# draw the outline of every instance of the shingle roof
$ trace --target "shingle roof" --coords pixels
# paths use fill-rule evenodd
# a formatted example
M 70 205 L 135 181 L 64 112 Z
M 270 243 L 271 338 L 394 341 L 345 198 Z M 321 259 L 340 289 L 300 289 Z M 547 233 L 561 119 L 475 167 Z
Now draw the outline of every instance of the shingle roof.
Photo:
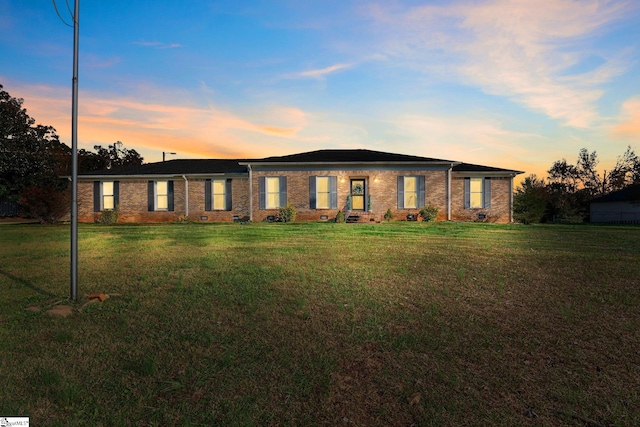
M 164 175 L 192 175 L 221 173 L 232 174 L 236 173 L 241 174 L 248 172 L 246 164 L 273 163 L 409 163 L 437 163 L 452 164 L 454 172 L 486 172 L 519 174 L 524 172 L 492 167 L 432 158 L 376 151 L 364 149 L 327 149 L 282 156 L 275 156 L 259 159 L 178 159 L 108 170 L 87 172 L 79 174 L 79 176 L 141 176 Z
M 591 203 L 610 202 L 640 202 L 640 184 L 634 184 L 629 186 L 622 189 L 591 200 Z
M 487 166 L 465 163 L 460 163 L 451 168 L 455 172 L 507 172 L 516 174 L 520 174 L 525 172 L 513 170 L 498 168 Z
M 238 160 L 218 159 L 174 159 L 162 162 L 159 162 L 108 170 L 87 172 L 79 175 L 95 176 L 96 175 L 116 176 L 123 175 L 169 175 L 223 173 L 247 173 L 247 167 L 239 165 Z
M 279 163 L 283 162 L 290 163 L 315 163 L 338 162 L 348 163 L 355 162 L 359 163 L 364 162 L 434 162 L 455 163 L 454 161 L 448 160 L 430 158 L 408 155 L 376 151 L 364 149 L 326 149 L 283 156 L 276 156 L 259 159 L 248 160 L 245 162 L 256 163 Z

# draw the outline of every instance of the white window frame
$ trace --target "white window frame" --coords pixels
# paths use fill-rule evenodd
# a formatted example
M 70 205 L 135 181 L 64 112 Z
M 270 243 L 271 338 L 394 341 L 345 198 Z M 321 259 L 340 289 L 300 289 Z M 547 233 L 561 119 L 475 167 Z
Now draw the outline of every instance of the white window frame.
M 416 209 L 418 206 L 419 189 L 418 188 L 418 176 L 405 176 L 404 179 L 403 192 L 404 190 L 404 208 L 411 209 Z M 406 189 L 408 188 L 407 183 L 413 181 L 414 186 L 413 190 L 409 191 Z M 413 196 L 413 203 L 409 203 L 411 199 L 411 196 Z
M 280 177 L 265 177 L 265 209 L 278 209 L 281 207 L 280 194 Z M 271 204 L 271 196 L 275 196 L 276 203 Z M 270 188 L 270 184 L 271 182 L 274 188 Z
M 226 210 L 227 206 L 226 205 L 227 198 L 226 189 L 226 179 L 211 179 L 211 210 Z M 222 192 L 216 192 L 216 186 L 220 187 Z M 221 205 L 219 204 L 221 199 Z M 218 204 L 215 204 L 217 200 Z
M 101 210 L 115 210 L 115 181 L 102 181 L 100 186 L 101 192 L 100 199 L 101 207 L 100 205 Z M 105 186 L 105 184 L 111 184 L 111 192 L 107 193 Z M 106 207 L 108 204 L 104 202 L 108 199 L 106 198 L 111 198 L 111 207 Z
M 316 179 L 316 209 L 331 209 L 331 181 L 329 176 L 317 176 Z M 320 181 L 326 183 L 326 191 L 320 191 Z M 321 194 L 325 199 L 327 204 L 321 204 Z
M 169 181 L 167 180 L 154 181 L 154 209 L 157 211 L 168 211 L 169 207 Z M 158 189 L 160 183 L 165 183 L 165 193 L 160 193 L 159 188 Z M 160 208 L 160 202 L 159 204 L 160 197 L 165 197 L 165 206 Z
M 471 177 L 469 183 L 469 206 L 471 209 L 484 208 L 484 177 Z M 475 204 L 474 201 L 474 194 L 475 196 Z

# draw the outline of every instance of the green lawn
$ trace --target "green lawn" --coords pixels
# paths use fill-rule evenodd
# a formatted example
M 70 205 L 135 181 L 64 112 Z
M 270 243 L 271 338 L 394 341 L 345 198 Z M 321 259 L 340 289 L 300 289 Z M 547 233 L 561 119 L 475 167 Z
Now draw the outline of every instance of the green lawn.
M 365 225 L 294 224 L 110 226 L 80 225 L 78 310 L 89 293 L 121 294 L 100 304 L 92 304 L 64 319 L 24 309 L 34 303 L 45 309 L 69 296 L 68 226 L 0 225 L 0 415 L 30 416 L 33 425 L 140 426 L 305 426 L 554 425 L 579 426 L 640 425 L 640 227 L 534 226 L 440 223 L 397 223 Z

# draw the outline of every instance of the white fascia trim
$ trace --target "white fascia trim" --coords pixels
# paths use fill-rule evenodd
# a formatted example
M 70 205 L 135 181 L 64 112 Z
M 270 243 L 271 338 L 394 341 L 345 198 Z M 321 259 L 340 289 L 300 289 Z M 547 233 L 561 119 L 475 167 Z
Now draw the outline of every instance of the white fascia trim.
M 458 171 L 453 171 L 452 174 L 455 177 L 493 177 L 512 178 L 519 174 L 524 173 L 517 171 L 502 172 L 490 171 L 485 172 L 477 171 L 470 172 Z
M 250 162 L 239 162 L 239 165 L 244 166 L 249 166 L 253 165 L 253 167 L 268 166 L 297 166 L 301 167 L 316 166 L 357 166 L 365 165 L 384 166 L 441 166 L 454 167 L 462 162 L 441 161 L 425 162 L 406 162 L 398 161 L 394 162 L 384 161 L 378 161 L 372 162 L 362 161 L 360 162 Z

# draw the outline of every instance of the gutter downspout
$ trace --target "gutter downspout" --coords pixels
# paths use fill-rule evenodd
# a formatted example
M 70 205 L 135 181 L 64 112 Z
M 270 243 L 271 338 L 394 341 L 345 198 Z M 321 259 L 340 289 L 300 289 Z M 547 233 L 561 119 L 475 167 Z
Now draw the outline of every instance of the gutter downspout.
M 182 175 L 182 177 L 185 181 L 185 212 L 187 219 L 189 216 L 189 187 L 188 180 L 185 175 Z
M 249 172 L 249 207 L 250 211 L 249 220 L 251 222 L 253 222 L 253 194 L 252 187 L 253 189 L 252 180 L 252 169 L 250 164 L 246 164 Z
M 451 183 L 452 167 L 451 165 L 447 171 L 447 221 L 451 221 Z
M 514 177 L 512 176 L 510 179 L 510 193 L 509 204 L 510 202 L 509 211 L 509 223 L 513 223 L 513 203 L 514 199 L 513 188 L 513 181 Z

